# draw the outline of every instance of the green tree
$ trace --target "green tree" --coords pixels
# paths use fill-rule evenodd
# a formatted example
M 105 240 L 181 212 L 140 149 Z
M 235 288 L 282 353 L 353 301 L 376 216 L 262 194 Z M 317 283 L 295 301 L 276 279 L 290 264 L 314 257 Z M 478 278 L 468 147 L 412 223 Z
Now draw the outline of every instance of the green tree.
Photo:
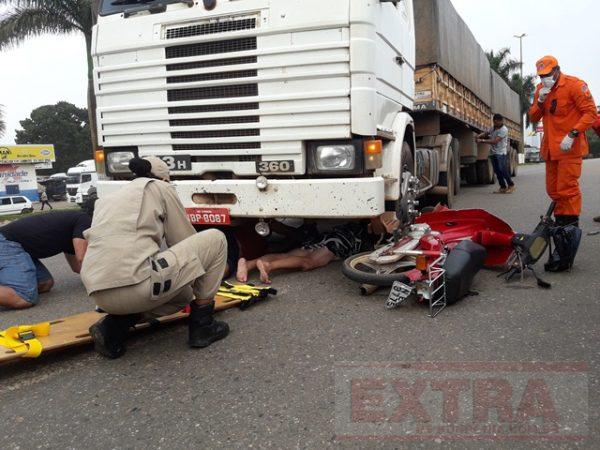
M 55 105 L 40 106 L 31 112 L 30 118 L 20 121 L 22 130 L 16 130 L 16 144 L 54 144 L 56 157 L 53 172 L 66 172 L 68 168 L 72 167 L 82 161 L 93 157 L 92 145 L 90 139 L 88 116 L 86 108 L 79 108 L 67 102 L 60 102 Z
M 4 136 L 6 129 L 6 124 L 4 118 L 4 114 L 3 105 L 0 105 L 0 138 Z
M 511 77 L 510 84 L 513 90 L 515 90 L 519 95 L 520 99 L 521 111 L 525 116 L 525 122 L 527 127 L 529 127 L 530 121 L 528 111 L 532 103 L 536 87 L 534 75 L 526 75 L 523 79 L 519 73 L 514 73 Z
M 526 125 L 529 126 L 530 122 L 527 112 L 532 102 L 536 87 L 534 75 L 527 75 L 522 78 L 520 72 L 522 64 L 511 56 L 510 48 L 503 48 L 496 52 L 492 50 L 486 53 L 491 67 L 495 71 L 499 74 L 520 97 L 521 110 L 521 114 L 525 116 Z
M 92 142 L 96 143 L 96 104 L 93 87 L 93 62 L 91 57 L 92 29 L 96 17 L 92 10 L 92 6 L 96 9 L 98 0 L 0 0 L 0 6 L 8 7 L 6 12 L 0 15 L 0 50 L 6 47 L 18 45 L 26 39 L 35 36 L 47 33 L 60 34 L 82 33 L 85 39 L 87 54 L 88 76 L 88 105 L 90 129 Z
M 510 50 L 509 48 L 503 48 L 498 51 L 491 50 L 486 53 L 491 67 L 495 71 L 508 83 L 511 84 L 511 75 L 521 69 L 521 63 L 511 57 Z

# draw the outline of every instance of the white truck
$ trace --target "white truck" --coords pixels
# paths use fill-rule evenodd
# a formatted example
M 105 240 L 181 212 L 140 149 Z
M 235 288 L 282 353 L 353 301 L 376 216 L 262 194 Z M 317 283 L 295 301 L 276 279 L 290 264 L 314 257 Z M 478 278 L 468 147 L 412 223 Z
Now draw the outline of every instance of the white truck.
M 73 203 L 82 204 L 87 197 L 89 189 L 92 187 L 96 187 L 98 180 L 98 175 L 96 171 L 96 165 L 95 160 L 86 160 L 71 168 L 67 172 L 67 201 Z
M 441 32 L 425 53 L 439 53 L 417 65 L 420 38 L 415 39 L 415 13 L 412 0 L 101 0 L 92 43 L 98 127 L 97 170 L 109 179 L 98 183 L 99 197 L 120 187 L 131 175 L 126 164 L 133 155 L 162 157 L 172 169 L 174 185 L 194 224 L 228 224 L 232 217 L 248 217 L 266 220 L 285 217 L 312 218 L 371 218 L 399 205 L 403 171 L 418 175 L 420 192 L 440 196 L 449 205 L 460 186 L 461 168 L 469 182 L 493 182 L 485 146 L 475 144 L 475 135 L 491 126 L 493 75 L 477 42 L 447 0 L 426 0 L 425 14 L 434 18 L 448 9 L 454 22 L 449 25 L 442 20 L 425 26 L 454 29 L 461 24 L 467 48 L 450 49 L 453 53 L 476 49 L 477 66 L 465 69 L 475 73 L 463 86 L 439 60 L 452 60 Z M 514 109 L 514 94 L 504 83 L 499 92 L 510 91 L 508 104 Z M 511 126 L 514 147 L 518 146 L 519 136 Z M 460 64 L 469 65 L 471 55 L 465 54 Z M 510 118 L 519 120 L 520 111 Z

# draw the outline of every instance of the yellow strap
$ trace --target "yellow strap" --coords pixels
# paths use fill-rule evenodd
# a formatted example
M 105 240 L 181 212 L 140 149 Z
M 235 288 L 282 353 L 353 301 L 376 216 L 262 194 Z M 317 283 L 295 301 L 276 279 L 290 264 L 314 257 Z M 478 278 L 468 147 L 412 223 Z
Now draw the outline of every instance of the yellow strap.
M 231 290 L 228 290 L 220 288 L 218 292 L 218 295 L 228 298 L 233 299 L 239 300 L 246 301 L 252 298 L 252 296 L 248 294 L 242 293 L 237 293 Z
M 243 293 L 249 294 L 253 296 L 257 296 L 261 294 L 262 291 L 269 290 L 269 287 L 259 287 L 247 285 L 243 285 L 239 284 L 233 285 L 228 283 L 224 283 L 221 287 L 221 289 L 232 292 Z
M 23 357 L 34 358 L 38 357 L 42 352 L 43 348 L 42 344 L 37 338 L 48 336 L 50 332 L 50 322 L 45 322 L 34 325 L 14 326 L 0 332 L 0 346 L 8 348 L 15 352 L 23 355 Z
M 246 301 L 250 300 L 253 297 L 249 296 L 245 295 L 246 296 L 240 295 L 235 295 L 237 294 L 219 292 L 218 296 L 235 300 Z

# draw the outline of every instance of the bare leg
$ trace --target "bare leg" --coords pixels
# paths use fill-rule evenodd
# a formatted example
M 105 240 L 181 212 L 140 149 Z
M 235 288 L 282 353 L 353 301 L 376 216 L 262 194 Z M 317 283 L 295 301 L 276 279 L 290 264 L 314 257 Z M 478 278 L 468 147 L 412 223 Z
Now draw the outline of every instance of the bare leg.
M 248 274 L 254 270 L 258 268 L 258 261 L 271 262 L 276 260 L 288 258 L 292 254 L 297 251 L 306 252 L 305 250 L 299 249 L 293 251 L 289 253 L 283 253 L 271 254 L 265 255 L 258 259 L 251 260 L 249 261 L 244 258 L 240 258 L 238 265 L 238 270 L 237 281 L 245 284 L 248 280 Z
M 300 249 L 298 252 L 294 251 L 284 257 L 280 257 L 270 261 L 264 261 L 263 258 L 257 261 L 257 266 L 261 274 L 261 280 L 265 283 L 270 283 L 270 273 L 275 270 L 297 270 L 308 271 L 323 267 L 330 263 L 336 257 L 328 248 L 322 248 L 317 250 L 311 251 Z
M 12 289 L 4 286 L 0 286 L 0 306 L 12 309 L 25 309 L 33 306 L 33 304 L 28 302 L 23 299 Z
M 242 283 L 246 283 L 248 279 L 248 267 L 247 262 L 245 258 L 241 258 L 238 260 L 237 267 L 236 278 L 238 282 Z

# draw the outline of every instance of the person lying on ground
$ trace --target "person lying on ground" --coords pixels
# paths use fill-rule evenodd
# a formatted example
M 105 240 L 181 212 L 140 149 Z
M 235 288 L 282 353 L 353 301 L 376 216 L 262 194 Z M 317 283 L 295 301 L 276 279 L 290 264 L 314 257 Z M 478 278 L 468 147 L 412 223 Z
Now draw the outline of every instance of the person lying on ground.
M 89 329 L 97 351 L 108 358 L 118 358 L 124 354 L 128 330 L 139 322 L 176 313 L 190 305 L 188 346 L 195 348 L 204 348 L 229 335 L 228 324 L 213 320 L 214 298 L 219 288 L 225 268 L 227 249 L 226 237 L 219 230 L 211 229 L 197 234 L 190 222 L 176 192 L 170 184 L 170 176 L 168 166 L 157 157 L 135 158 L 129 163 L 130 170 L 136 175 L 135 179 L 117 191 L 98 200 L 91 228 L 84 234 L 90 245 L 82 268 L 82 279 L 88 293 L 97 306 L 108 314 Z
M 23 309 L 36 305 L 39 301 L 39 294 L 49 292 L 55 283 L 50 272 L 40 260 L 64 253 L 73 273 L 80 273 L 87 246 L 83 233 L 90 227 L 92 221 L 93 203 L 84 210 L 59 211 L 27 217 L 0 227 L 0 306 L 12 309 Z
M 238 260 L 237 275 L 237 280 L 242 283 L 247 283 L 249 273 L 255 270 L 259 270 L 261 282 L 271 284 L 270 274 L 277 270 L 296 270 L 309 271 L 324 267 L 334 260 L 345 259 L 358 253 L 373 250 L 379 236 L 369 231 L 369 224 L 361 221 L 336 227 L 332 231 L 323 233 L 315 238 L 308 241 L 298 248 L 286 253 L 280 253 L 268 254 L 256 259 L 248 260 L 242 257 Z
M 311 223 L 304 224 L 298 227 L 291 226 L 276 220 L 273 220 L 270 225 L 271 232 L 284 239 L 279 242 L 273 242 L 270 238 L 273 236 L 264 237 L 257 234 L 255 229 L 256 221 L 243 221 L 232 228 L 228 227 L 222 229 L 227 239 L 228 247 L 227 263 L 224 278 L 236 277 L 240 258 L 249 261 L 256 260 L 270 253 L 285 253 L 294 249 L 302 245 L 306 241 L 314 239 L 318 234 L 315 224 Z

